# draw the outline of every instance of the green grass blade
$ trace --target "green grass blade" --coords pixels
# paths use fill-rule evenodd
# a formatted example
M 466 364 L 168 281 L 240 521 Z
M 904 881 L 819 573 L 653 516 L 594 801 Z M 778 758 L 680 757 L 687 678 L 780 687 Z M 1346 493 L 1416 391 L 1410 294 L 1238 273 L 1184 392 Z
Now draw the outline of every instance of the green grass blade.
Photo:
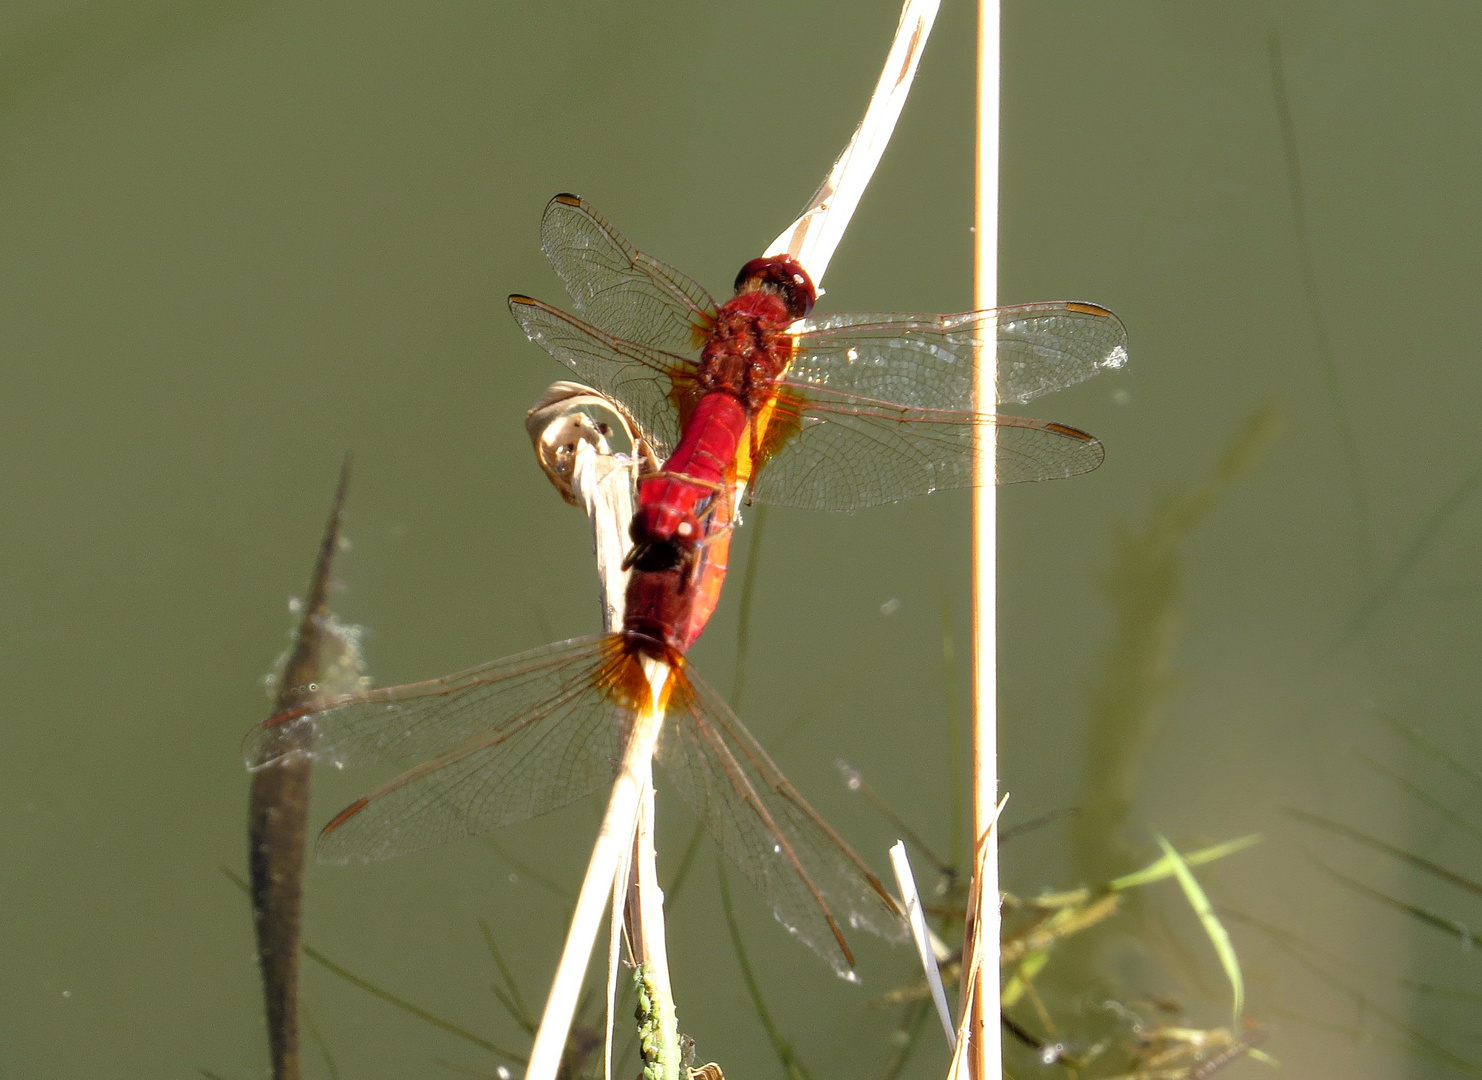
M 310 1010 L 305 1007 L 302 1011 L 302 1017 L 304 1021 L 306 1030 L 318 1048 L 324 1061 L 330 1080 L 341 1080 L 341 1072 L 328 1041 L 324 1036 L 316 1023 Z
M 682 888 L 686 881 L 697 856 L 706 833 L 703 822 L 696 822 L 671 881 L 664 888 L 665 906 L 672 911 Z
M 912 1053 L 919 1044 L 920 1036 L 926 1025 L 926 1020 L 934 1014 L 935 1010 L 929 998 L 924 998 L 911 1004 L 908 1008 L 904 1019 L 893 1034 L 901 1037 L 894 1054 L 888 1060 L 879 1080 L 898 1080 Z
M 1401 900 L 1347 876 L 1318 860 L 1314 860 L 1324 871 L 1344 885 L 1359 893 L 1404 913 L 1417 920 L 1457 938 L 1466 950 L 1470 951 L 1475 945 L 1475 935 L 1469 925 L 1438 913 L 1430 909 Z
M 1286 812 L 1292 817 L 1330 832 L 1345 836 L 1363 845 L 1387 854 L 1396 859 L 1468 892 L 1482 896 L 1482 883 L 1459 874 L 1428 859 L 1388 843 L 1352 827 L 1297 808 L 1287 808 Z
M 751 616 L 758 568 L 760 564 L 760 555 L 767 517 L 766 506 L 756 506 L 749 529 L 751 538 L 739 598 L 736 650 L 730 698 L 731 708 L 739 714 L 742 694 L 745 686 L 746 671 L 750 648 Z
M 1016 965 L 1014 973 L 1005 983 L 1000 996 L 1000 1005 L 1002 1009 L 1013 1008 L 1024 994 L 1027 987 L 1044 967 L 1049 958 L 1049 951 L 1039 950 L 1028 955 Z
M 1332 648 L 1336 649 L 1350 643 L 1376 614 L 1390 603 L 1441 532 L 1482 483 L 1482 467 L 1464 478 L 1460 483 L 1428 516 L 1374 591 L 1350 618 L 1333 643 Z
M 476 1080 L 502 1080 L 497 1074 L 483 1071 L 441 1058 L 435 1058 L 435 1063 L 448 1070 L 462 1075 L 472 1077 Z
M 489 1052 L 518 1064 L 526 1064 L 527 1058 L 503 1048 L 388 991 L 342 967 L 317 950 L 306 944 L 301 946 L 304 955 L 345 981 L 418 1018 L 429 1024 L 465 1040 Z
M 574 905 L 576 900 L 576 892 L 566 886 L 543 874 L 535 868 L 517 859 L 491 838 L 483 837 L 482 843 L 520 874 L 570 905 Z
M 796 1080 L 812 1080 L 810 1073 L 776 1025 L 766 1005 L 747 954 L 734 911 L 724 865 L 718 862 L 719 881 L 723 911 L 736 957 L 755 1012 L 787 1076 Z
M 1446 1000 L 1461 1001 L 1482 1005 L 1482 992 L 1474 991 L 1439 985 L 1411 979 L 1398 979 L 1398 983 L 1413 992 L 1425 996 L 1434 997 Z
M 1433 741 L 1419 729 L 1403 721 L 1385 710 L 1375 707 L 1371 711 L 1397 734 L 1406 739 L 1436 760 L 1450 768 L 1478 788 L 1482 788 L 1482 773 L 1461 761 L 1443 747 Z
M 1307 941 L 1291 931 L 1239 911 L 1226 911 L 1225 915 L 1250 926 L 1270 938 L 1284 954 L 1311 973 L 1341 997 L 1348 1000 L 1357 1018 L 1375 1017 L 1399 1032 L 1402 1038 L 1392 1038 L 1367 1026 L 1353 1027 L 1334 1023 L 1274 1006 L 1269 1011 L 1275 1016 L 1284 1016 L 1315 1028 L 1341 1034 L 1354 1043 L 1373 1042 L 1400 1048 L 1428 1060 L 1439 1062 L 1467 1075 L 1482 1076 L 1482 1068 L 1454 1054 L 1399 1017 L 1386 1011 L 1363 990 L 1354 973 L 1396 981 L 1390 973 L 1367 970 L 1336 954 Z M 1325 965 L 1333 964 L 1346 970 L 1341 974 Z
M 1244 987 L 1239 962 L 1227 931 L 1214 911 L 1211 903 L 1186 862 L 1163 836 L 1157 836 L 1157 841 L 1172 866 L 1174 873 L 1187 900 L 1199 919 L 1214 949 L 1232 989 L 1232 1031 L 1239 1031 L 1244 1002 Z
M 481 918 L 479 924 L 489 952 L 504 982 L 504 991 L 494 988 L 495 994 L 511 1017 L 529 1033 L 533 1035 L 536 1027 L 534 1018 L 520 993 L 517 982 L 503 957 L 487 921 Z
M 1373 769 L 1386 777 L 1421 803 L 1431 808 L 1434 812 L 1477 840 L 1482 841 L 1482 827 L 1468 819 L 1395 770 L 1362 751 L 1358 751 L 1358 757 Z
M 300 948 L 303 954 L 345 981 L 428 1023 L 509 1061 L 523 1065 L 528 1062 L 525 1057 L 503 1048 L 390 992 L 342 967 L 306 943 L 301 943 Z M 247 882 L 230 868 L 221 865 L 220 870 L 243 894 L 251 895 Z
M 1146 885 L 1175 876 L 1176 870 L 1174 862 L 1164 855 L 1144 868 L 1113 880 L 1107 886 L 1110 891 L 1122 891 Z M 1179 856 L 1175 853 L 1186 867 L 1201 866 L 1253 846 L 1262 840 L 1258 833 L 1241 837 Z

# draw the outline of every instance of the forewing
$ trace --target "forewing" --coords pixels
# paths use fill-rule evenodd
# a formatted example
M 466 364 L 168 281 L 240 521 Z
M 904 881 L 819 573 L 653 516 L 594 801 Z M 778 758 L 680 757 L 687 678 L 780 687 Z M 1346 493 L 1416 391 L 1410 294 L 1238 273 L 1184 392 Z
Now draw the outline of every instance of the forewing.
M 697 349 L 696 331 L 708 327 L 714 316 L 716 302 L 703 287 L 679 271 L 636 249 L 600 214 L 577 196 L 562 193 L 549 202 L 542 221 L 542 249 L 563 281 L 578 311 L 595 326 L 618 338 L 671 352 L 689 353 Z
M 509 297 L 510 310 L 528 338 L 571 369 L 584 382 L 623 405 L 640 426 L 661 458 L 666 456 L 678 439 L 680 410 L 688 408 L 697 392 L 694 363 L 682 356 L 621 339 L 545 303 L 518 295 Z
M 866 865 L 793 788 L 720 697 L 686 667 L 690 681 L 671 697 L 657 756 L 668 777 L 734 865 L 761 894 L 780 923 L 847 977 L 854 962 L 840 931 L 860 927 L 898 941 L 906 930 L 893 902 Z
M 755 501 L 809 508 L 850 510 L 973 484 L 974 426 L 980 421 L 998 425 L 997 482 L 1004 484 L 1069 477 L 1095 469 L 1105 456 L 1100 443 L 1082 431 L 1046 420 L 974 413 L 973 363 L 984 343 L 996 344 L 1000 400 L 1025 401 L 1126 363 L 1126 334 L 1116 315 L 1096 305 L 1066 302 L 1036 304 L 943 316 L 908 314 L 848 313 L 798 323 L 792 360 L 779 381 L 774 438 L 762 441 L 765 463 L 752 489 Z
M 928 411 L 963 411 L 973 407 L 973 359 L 983 344 L 997 345 L 997 394 L 999 403 L 1024 403 L 1127 363 L 1127 331 L 1110 310 L 1084 302 L 1035 303 L 942 316 L 894 313 L 842 313 L 802 321 L 796 328 L 796 351 L 786 378 L 802 387 L 825 388 L 839 394 Z
M 304 725 L 311 731 L 315 759 L 338 766 L 375 762 L 427 759 L 364 797 L 334 819 L 322 834 L 317 854 L 322 862 L 385 859 L 463 836 L 481 833 L 558 808 L 595 790 L 611 778 L 622 717 L 606 691 L 603 671 L 623 655 L 615 637 L 577 639 L 546 647 L 440 679 L 352 695 L 318 712 L 274 718 L 248 736 L 248 764 L 257 765 L 274 729 L 284 724 Z

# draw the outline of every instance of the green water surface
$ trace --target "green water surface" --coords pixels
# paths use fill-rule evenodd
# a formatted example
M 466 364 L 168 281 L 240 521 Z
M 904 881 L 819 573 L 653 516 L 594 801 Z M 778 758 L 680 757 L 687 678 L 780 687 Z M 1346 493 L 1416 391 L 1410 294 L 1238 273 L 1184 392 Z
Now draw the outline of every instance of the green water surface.
M 356 454 L 338 611 L 360 625 L 378 684 L 428 677 L 598 628 L 586 527 L 533 466 L 523 412 L 560 370 L 508 318 L 507 292 L 564 299 L 537 246 L 540 209 L 555 191 L 581 192 L 642 246 L 719 290 L 801 209 L 858 119 L 895 23 L 893 3 L 318 3 L 12 0 L 0 22 L 0 754 L 0 1075 L 13 1078 L 263 1076 L 266 1058 L 249 916 L 217 866 L 244 866 L 243 732 L 268 711 L 262 686 L 306 582 L 341 455 Z M 1281 433 L 1182 540 L 1166 617 L 1166 687 L 1128 775 L 1125 843 L 1138 860 L 1154 857 L 1156 831 L 1187 847 L 1260 831 L 1266 843 L 1205 875 L 1216 904 L 1261 918 L 1329 951 L 1346 986 L 1454 1053 L 1482 1062 L 1474 1006 L 1407 992 L 1393 977 L 1481 990 L 1475 959 L 1437 931 L 1342 886 L 1319 863 L 1462 921 L 1480 916 L 1474 900 L 1283 814 L 1291 806 L 1344 821 L 1469 874 L 1479 849 L 1352 753 L 1357 746 L 1467 812 L 1482 796 L 1434 771 L 1372 719 L 1376 702 L 1476 763 L 1482 506 L 1464 485 L 1482 465 L 1477 298 L 1482 281 L 1482 12 L 1457 2 L 1242 4 L 1011 3 L 1005 19 L 1002 299 L 1091 299 L 1116 309 L 1132 333 L 1130 367 L 1036 403 L 1036 413 L 1095 432 L 1109 453 L 1094 475 L 1002 494 L 1002 766 L 1011 823 L 1085 800 L 1087 728 L 1119 621 L 1104 589 L 1118 528 L 1143 529 L 1158 499 L 1202 484 L 1255 409 L 1274 406 Z M 743 716 L 792 777 L 882 871 L 895 832 L 838 781 L 843 756 L 940 848 L 951 834 L 942 610 L 966 650 L 969 499 L 959 492 L 849 516 L 771 510 L 757 570 Z M 307 938 L 342 964 L 499 1043 L 525 1045 L 495 1001 L 478 919 L 488 920 L 530 999 L 543 998 L 568 903 L 478 840 L 386 864 L 310 871 Z M 893 145 L 830 270 L 822 310 L 960 310 L 970 305 L 972 14 L 948 2 Z M 866 1008 L 866 996 L 913 977 L 908 953 L 861 944 L 862 989 L 835 980 L 737 880 L 736 907 L 773 1014 L 816 1076 L 878 1076 L 895 1016 Z M 1403 1034 L 1254 930 L 1231 924 L 1246 967 L 1249 1009 L 1291 1077 L 1450 1076 L 1397 1045 Z M 735 1079 L 781 1072 L 748 1003 L 720 911 L 711 855 L 704 851 L 672 914 L 680 1025 Z M 303 999 L 344 1077 L 452 1076 L 436 1058 L 492 1073 L 500 1062 L 310 966 Z M 1170 887 L 1148 895 L 1159 930 L 1146 951 L 1109 949 L 1106 985 L 1178 995 L 1192 1023 L 1224 1023 L 1229 995 L 1195 921 Z M 574 890 L 599 808 L 586 803 L 497 837 L 503 851 Z M 1063 823 L 1017 842 L 1005 852 L 1005 886 L 1027 893 L 1084 881 Z M 693 660 L 727 692 L 737 649 L 736 578 Z M 319 780 L 316 823 L 385 775 L 359 772 Z M 675 860 L 691 823 L 661 788 L 661 862 Z M 906 1076 L 941 1076 L 946 1054 L 931 1026 Z M 307 1076 L 332 1075 L 306 1038 Z

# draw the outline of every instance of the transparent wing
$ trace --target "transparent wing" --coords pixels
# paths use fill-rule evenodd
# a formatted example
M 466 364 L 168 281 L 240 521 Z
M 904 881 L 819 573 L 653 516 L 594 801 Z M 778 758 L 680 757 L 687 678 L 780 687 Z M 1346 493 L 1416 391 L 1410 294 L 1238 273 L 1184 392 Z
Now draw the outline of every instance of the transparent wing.
M 606 670 L 622 661 L 621 638 L 611 635 L 562 642 L 435 680 L 349 695 L 316 712 L 292 712 L 271 719 L 248 736 L 246 749 L 249 766 L 261 765 L 284 724 L 308 728 L 312 755 L 321 762 L 342 766 L 376 762 L 427 759 L 359 800 L 332 820 L 322 833 L 317 852 L 321 861 L 338 863 L 389 858 L 464 836 L 484 832 L 564 806 L 609 782 L 619 753 L 620 710 L 607 691 Z
M 667 455 L 679 438 L 679 415 L 687 413 L 698 393 L 694 364 L 684 357 L 613 336 L 543 302 L 517 295 L 508 298 L 511 312 L 530 340 L 577 373 L 581 380 L 621 403 L 642 429 L 661 458 Z
M 756 887 L 781 923 L 846 977 L 853 968 L 853 959 L 842 933 L 843 928 L 863 928 L 898 941 L 906 929 L 891 899 L 869 869 L 828 824 L 799 795 L 722 699 L 686 666 L 687 679 L 671 697 L 657 756 L 668 777 L 737 869 Z
M 1126 331 L 1112 312 L 1092 304 L 1069 302 L 1032 304 L 946 316 L 850 313 L 803 321 L 798 325 L 793 359 L 778 385 L 777 407 L 762 442 L 765 465 L 754 485 L 755 501 L 811 508 L 849 510 L 973 484 L 973 428 L 980 419 L 998 426 L 997 474 L 1001 484 L 1070 477 L 1097 468 L 1105 454 L 1099 442 L 1076 428 L 1037 419 L 972 412 L 974 353 L 986 343 L 996 343 L 1000 399 L 1023 402 L 1126 363 Z
M 698 348 L 696 336 L 712 323 L 717 303 L 703 287 L 677 270 L 634 248 L 603 216 L 574 194 L 559 194 L 548 203 L 542 222 L 542 247 L 582 316 L 606 333 L 632 342 L 672 352 L 689 353 Z
M 852 510 L 973 485 L 973 428 L 978 418 L 971 412 L 928 411 L 816 394 L 805 409 L 788 400 L 786 389 L 771 422 L 790 424 L 791 430 L 768 455 L 752 487 L 753 502 L 811 509 Z M 1101 442 L 1083 431 L 1051 421 L 990 414 L 983 418 L 997 426 L 997 483 L 1004 484 L 1064 478 L 1095 470 L 1105 457 Z
M 997 344 L 997 400 L 1022 404 L 1050 392 L 1071 386 L 1108 369 L 1120 368 L 1128 361 L 1126 329 L 1112 311 L 1083 301 L 1028 304 L 948 315 L 893 313 L 843 313 L 803 321 L 797 325 L 795 355 L 785 378 L 800 388 L 825 388 L 833 393 L 931 411 L 968 409 L 972 400 L 974 355 L 984 344 Z

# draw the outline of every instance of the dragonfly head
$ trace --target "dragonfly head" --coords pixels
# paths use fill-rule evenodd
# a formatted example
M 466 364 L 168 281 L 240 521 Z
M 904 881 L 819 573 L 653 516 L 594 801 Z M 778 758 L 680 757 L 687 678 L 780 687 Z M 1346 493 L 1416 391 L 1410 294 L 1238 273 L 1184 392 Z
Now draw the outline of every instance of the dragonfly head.
M 735 288 L 737 295 L 754 292 L 764 292 L 779 296 L 785 304 L 791 317 L 797 319 L 805 316 L 811 311 L 817 296 L 815 287 L 803 266 L 789 255 L 755 258 L 743 266 L 736 279 Z

